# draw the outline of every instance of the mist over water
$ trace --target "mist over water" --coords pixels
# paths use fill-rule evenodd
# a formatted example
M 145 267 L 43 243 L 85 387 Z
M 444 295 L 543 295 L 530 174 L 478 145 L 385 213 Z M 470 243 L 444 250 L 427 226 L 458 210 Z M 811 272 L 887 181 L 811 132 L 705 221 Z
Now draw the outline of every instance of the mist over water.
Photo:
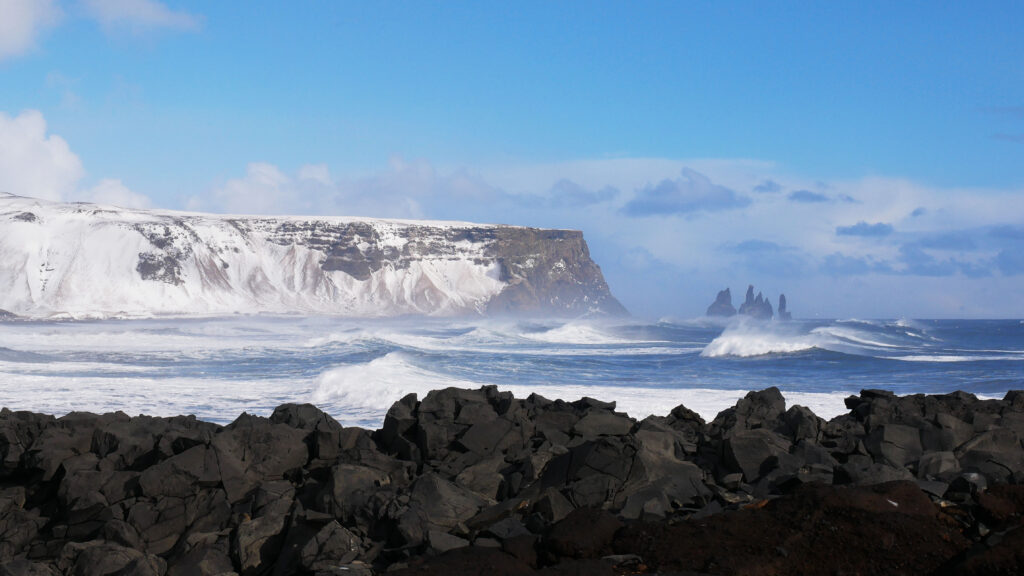
M 313 402 L 347 425 L 378 427 L 391 404 L 405 395 L 449 386 L 470 387 L 493 384 L 522 398 L 532 393 L 569 400 L 587 396 L 618 402 L 618 409 L 636 417 L 666 413 L 681 403 L 710 419 L 750 390 L 778 386 L 791 404 L 803 404 L 825 418 L 844 412 L 843 398 L 864 388 L 885 388 L 901 393 L 941 393 L 960 389 L 983 396 L 1001 396 L 1009 389 L 1024 388 L 1024 325 L 1019 321 L 866 321 L 860 320 L 769 322 L 730 320 L 511 321 L 452 319 L 363 320 L 321 317 L 232 317 L 228 318 L 62 322 L 15 322 L 0 324 L 0 402 L 9 408 L 61 415 L 71 411 L 143 413 L 157 415 L 192 414 L 209 421 L 228 422 L 244 411 L 266 415 L 283 402 Z

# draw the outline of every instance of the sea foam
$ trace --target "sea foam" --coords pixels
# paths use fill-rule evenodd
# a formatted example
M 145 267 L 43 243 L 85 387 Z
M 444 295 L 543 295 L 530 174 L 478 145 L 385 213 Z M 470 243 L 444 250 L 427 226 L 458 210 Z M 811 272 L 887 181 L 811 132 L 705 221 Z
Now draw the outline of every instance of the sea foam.
M 449 387 L 476 389 L 481 386 L 481 382 L 453 379 L 416 365 L 408 355 L 400 352 L 393 352 L 365 364 L 336 367 L 327 371 L 317 378 L 311 398 L 314 403 L 334 414 L 345 424 L 378 427 L 392 404 L 408 394 L 414 393 L 421 399 L 432 390 Z M 523 385 L 500 383 L 497 389 L 510 392 L 520 399 L 534 393 L 551 399 L 575 400 L 584 397 L 615 402 L 618 410 L 640 419 L 650 415 L 667 415 L 675 406 L 684 405 L 709 420 L 744 397 L 750 390 L 683 389 L 625 386 L 599 386 L 564 384 L 540 385 Z M 788 403 L 807 406 L 824 419 L 846 412 L 843 402 L 848 393 L 783 392 Z

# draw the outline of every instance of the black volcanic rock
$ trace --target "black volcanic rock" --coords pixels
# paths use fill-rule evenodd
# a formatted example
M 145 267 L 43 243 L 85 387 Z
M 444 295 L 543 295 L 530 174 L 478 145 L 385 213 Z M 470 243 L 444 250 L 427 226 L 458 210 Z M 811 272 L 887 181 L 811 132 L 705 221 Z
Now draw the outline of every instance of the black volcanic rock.
M 732 303 L 731 293 L 729 287 L 718 293 L 715 301 L 707 308 L 706 315 L 708 316 L 729 317 L 736 314 L 736 310 Z
M 748 307 L 754 305 L 754 289 L 753 285 L 748 285 L 748 288 L 746 292 L 744 302 L 741 306 L 741 312 L 743 309 L 742 307 Z
M 787 302 L 786 298 L 784 294 L 780 294 L 779 298 L 778 309 L 777 308 L 779 320 L 787 321 L 792 319 L 792 316 L 787 307 Z
M 745 295 L 745 299 L 738 311 L 739 314 L 759 319 L 768 320 L 772 319 L 773 315 L 773 310 L 770 302 L 765 299 L 762 293 L 758 292 L 755 299 L 753 285 L 749 285 Z
M 534 395 L 521 400 L 492 386 L 476 390 L 446 389 L 396 402 L 379 432 L 344 427 L 312 405 L 283 404 L 268 419 L 245 414 L 223 428 L 188 417 L 159 418 L 73 413 L 61 418 L 0 410 L 0 574 L 382 574 L 486 574 L 745 573 L 864 573 L 881 574 L 1022 572 L 1024 558 L 1005 543 L 1023 531 L 1024 499 L 1024 395 L 1010 391 L 1003 400 L 981 400 L 968 393 L 902 396 L 870 389 L 846 400 L 850 412 L 826 422 L 802 406 L 788 406 L 778 388 L 752 392 L 708 423 L 683 406 L 639 422 L 598 400 L 554 401 Z
M 745 310 L 741 309 L 740 313 L 756 318 L 768 320 L 774 316 L 771 304 L 763 296 L 761 292 L 758 292 L 757 296 L 751 305 L 747 306 Z

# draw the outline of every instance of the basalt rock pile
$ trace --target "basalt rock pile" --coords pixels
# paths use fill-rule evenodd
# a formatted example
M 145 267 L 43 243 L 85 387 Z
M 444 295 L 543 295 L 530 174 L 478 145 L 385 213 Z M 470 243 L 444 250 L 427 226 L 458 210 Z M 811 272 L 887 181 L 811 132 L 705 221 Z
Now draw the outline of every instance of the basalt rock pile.
M 244 414 L 224 428 L 189 417 L 160 418 L 74 413 L 60 418 L 23 412 L 0 411 L 0 575 L 371 574 L 798 574 L 1016 574 L 1024 567 L 1024 530 L 1018 530 L 1024 510 L 1024 449 L 1024 392 L 1011 392 L 1002 400 L 980 400 L 968 394 L 898 397 L 883 391 L 864 391 L 846 401 L 851 413 L 826 422 L 800 406 L 787 408 L 777 388 L 752 393 L 709 423 L 680 405 L 668 415 L 637 421 L 596 400 L 552 401 L 535 395 L 522 400 L 489 386 L 476 391 L 448 389 L 396 402 L 378 432 L 343 427 L 312 405 L 282 405 L 268 419 Z

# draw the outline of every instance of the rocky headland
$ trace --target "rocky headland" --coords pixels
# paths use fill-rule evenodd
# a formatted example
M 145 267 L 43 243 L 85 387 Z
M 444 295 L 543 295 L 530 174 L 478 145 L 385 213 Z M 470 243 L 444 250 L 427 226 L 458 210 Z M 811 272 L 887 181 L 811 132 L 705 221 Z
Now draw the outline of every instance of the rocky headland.
M 850 412 L 826 422 L 802 406 L 787 406 L 778 388 L 752 392 L 708 423 L 683 406 L 639 421 L 615 410 L 615 405 L 586 398 L 572 402 L 532 396 L 522 399 L 488 386 L 478 390 L 440 389 L 421 399 L 411 395 L 393 405 L 379 431 L 345 427 L 312 405 L 282 405 L 268 418 L 244 414 L 225 427 L 184 416 L 165 418 L 75 412 L 59 418 L 27 412 L 0 411 L 0 575 L 79 575 L 488 574 L 1019 574 L 1024 567 L 1024 487 L 1024 392 L 1011 391 L 1001 400 L 981 400 L 970 394 L 896 396 L 888 391 L 866 390 L 845 400 Z
M 460 222 L 397 220 L 348 217 L 244 216 L 129 209 L 86 203 L 58 203 L 0 193 L 0 280 L 0 308 L 29 319 L 308 313 L 368 317 L 526 314 L 543 316 L 628 315 L 625 309 L 611 293 L 598 264 L 592 258 L 582 232 Z

